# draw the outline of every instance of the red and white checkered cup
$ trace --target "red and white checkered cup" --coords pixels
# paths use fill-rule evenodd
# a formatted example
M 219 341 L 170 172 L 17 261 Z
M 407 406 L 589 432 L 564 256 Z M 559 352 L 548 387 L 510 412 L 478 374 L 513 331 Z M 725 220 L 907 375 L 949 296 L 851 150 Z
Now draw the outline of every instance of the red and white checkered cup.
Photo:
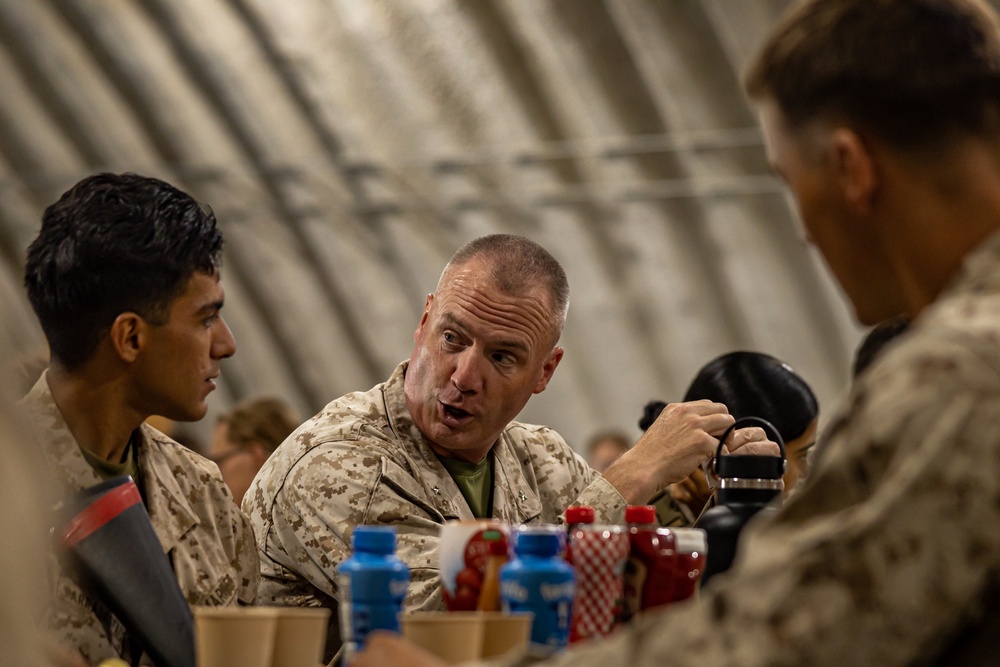
M 614 628 L 623 598 L 623 571 L 629 552 L 629 536 L 622 527 L 606 525 L 581 525 L 571 532 L 572 561 L 576 574 L 576 591 L 573 608 L 570 643 L 610 634 Z

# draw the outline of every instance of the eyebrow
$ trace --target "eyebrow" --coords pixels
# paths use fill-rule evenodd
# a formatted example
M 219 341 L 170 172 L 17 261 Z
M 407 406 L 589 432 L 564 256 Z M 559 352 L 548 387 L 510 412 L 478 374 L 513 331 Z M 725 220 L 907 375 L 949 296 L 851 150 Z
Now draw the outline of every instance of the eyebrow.
M 522 351 L 526 353 L 529 352 L 528 346 L 521 342 L 501 340 L 493 343 L 492 344 L 498 347 Z M 468 335 L 468 330 L 453 314 L 444 312 L 443 317 L 447 324 L 457 329 L 464 335 Z
M 197 311 L 198 314 L 214 312 L 222 309 L 224 304 L 224 300 L 218 300 L 206 304 L 200 307 Z

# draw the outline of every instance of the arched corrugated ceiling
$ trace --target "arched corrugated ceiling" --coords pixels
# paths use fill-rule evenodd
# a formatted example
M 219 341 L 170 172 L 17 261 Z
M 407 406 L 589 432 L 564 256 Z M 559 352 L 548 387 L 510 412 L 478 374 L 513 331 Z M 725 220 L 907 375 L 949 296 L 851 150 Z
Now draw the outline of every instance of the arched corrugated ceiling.
M 816 255 L 801 240 L 786 195 L 768 168 L 752 111 L 740 91 L 739 73 L 788 0 L 0 0 L 0 344 L 18 356 L 44 345 L 20 285 L 24 249 L 37 230 L 42 209 L 79 178 L 97 170 L 135 171 L 172 181 L 215 208 L 227 239 L 224 270 L 227 317 L 240 346 L 211 405 L 218 412 L 243 397 L 265 393 L 286 397 L 307 414 L 348 390 L 369 388 L 408 355 L 423 301 L 452 251 L 470 238 L 496 230 L 527 235 L 549 248 L 566 266 L 573 291 L 564 362 L 547 392 L 532 399 L 522 418 L 558 427 L 576 447 L 597 427 L 619 426 L 638 436 L 635 424 L 646 399 L 679 399 L 696 370 L 711 357 L 735 349 L 760 349 L 788 361 L 810 381 L 828 408 L 845 385 L 858 330 Z

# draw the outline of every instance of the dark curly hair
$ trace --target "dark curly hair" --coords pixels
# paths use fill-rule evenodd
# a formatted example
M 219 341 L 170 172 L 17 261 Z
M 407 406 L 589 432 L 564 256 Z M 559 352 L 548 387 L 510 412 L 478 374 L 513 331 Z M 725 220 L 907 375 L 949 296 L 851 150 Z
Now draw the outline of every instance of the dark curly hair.
M 28 296 L 46 336 L 52 356 L 72 370 L 91 357 L 101 337 L 120 313 L 134 312 L 155 324 L 166 323 L 171 302 L 182 292 L 194 272 L 214 273 L 218 269 L 223 240 L 211 209 L 164 181 L 129 173 L 120 174 L 100 173 L 81 180 L 44 211 L 40 232 L 27 251 L 25 280 Z

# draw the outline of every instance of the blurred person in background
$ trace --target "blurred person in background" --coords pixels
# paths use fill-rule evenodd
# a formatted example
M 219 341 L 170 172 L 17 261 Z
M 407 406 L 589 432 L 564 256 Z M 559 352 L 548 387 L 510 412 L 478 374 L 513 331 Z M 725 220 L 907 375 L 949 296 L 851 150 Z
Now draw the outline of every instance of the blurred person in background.
M 622 432 L 615 430 L 604 430 L 596 433 L 589 439 L 586 450 L 587 460 L 591 467 L 595 470 L 602 473 L 623 454 L 629 450 L 631 443 L 627 436 Z
M 267 459 L 284 440 L 301 422 L 299 415 L 285 400 L 271 397 L 262 397 L 241 402 L 228 413 L 221 416 L 217 422 L 210 447 L 209 458 L 218 465 L 223 477 L 233 494 L 235 502 L 239 505 L 254 478 Z

